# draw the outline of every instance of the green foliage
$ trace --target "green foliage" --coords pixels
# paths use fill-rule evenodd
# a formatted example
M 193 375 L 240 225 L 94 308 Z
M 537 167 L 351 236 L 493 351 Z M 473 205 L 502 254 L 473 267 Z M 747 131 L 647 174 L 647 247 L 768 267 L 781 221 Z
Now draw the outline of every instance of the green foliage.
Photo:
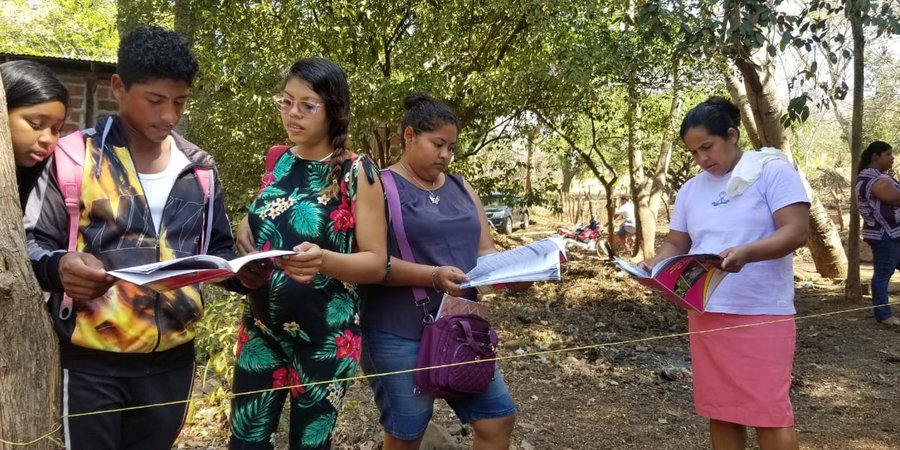
M 230 384 L 233 377 L 237 332 L 242 310 L 241 303 L 243 296 L 226 292 L 213 285 L 204 285 L 204 317 L 194 325 L 196 333 L 195 342 L 198 364 L 204 368 L 200 384 L 208 382 L 212 374 L 219 384 L 210 397 L 210 403 L 216 404 L 224 410 L 228 408 L 228 395 L 231 391 Z
M 517 203 L 529 206 L 550 206 L 555 198 L 553 193 L 558 192 L 558 185 L 549 174 L 544 174 L 533 180 L 532 192 L 526 192 L 524 174 L 527 163 L 518 161 L 509 145 L 499 145 L 490 146 L 488 150 L 453 164 L 452 171 L 459 174 L 468 181 L 480 196 L 498 193 L 517 199 Z
M 5 0 L 0 7 L 0 51 L 20 54 L 111 61 L 115 60 L 118 40 L 114 21 L 110 20 L 115 14 L 115 0 L 62 0 L 46 1 L 24 0 Z
M 869 75 L 869 89 L 873 94 L 866 99 L 863 123 L 863 141 L 865 145 L 874 140 L 883 140 L 897 147 L 900 146 L 900 56 L 885 52 L 871 54 L 868 59 L 867 68 Z

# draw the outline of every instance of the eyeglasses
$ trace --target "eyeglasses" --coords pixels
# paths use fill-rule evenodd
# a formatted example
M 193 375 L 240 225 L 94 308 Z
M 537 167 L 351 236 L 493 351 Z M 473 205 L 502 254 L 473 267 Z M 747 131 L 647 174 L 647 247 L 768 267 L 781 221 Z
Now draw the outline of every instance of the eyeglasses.
M 306 115 L 313 115 L 325 104 L 308 101 L 295 101 L 281 94 L 277 94 L 272 97 L 272 100 L 277 110 L 285 113 L 291 111 L 295 104 L 297 105 L 300 113 Z

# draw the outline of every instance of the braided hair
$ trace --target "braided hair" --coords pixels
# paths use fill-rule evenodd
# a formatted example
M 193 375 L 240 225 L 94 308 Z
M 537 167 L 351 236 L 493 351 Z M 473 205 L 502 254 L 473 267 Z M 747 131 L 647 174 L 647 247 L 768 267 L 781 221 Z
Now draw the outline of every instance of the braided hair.
M 339 184 L 343 164 L 350 156 L 346 147 L 350 117 L 350 94 L 349 85 L 342 69 L 335 63 L 327 59 L 315 57 L 299 60 L 290 67 L 284 79 L 284 85 L 290 78 L 296 78 L 308 83 L 316 93 L 324 100 L 328 131 L 332 146 L 332 151 L 330 164 L 329 184 L 322 193 L 332 197 L 339 193 Z

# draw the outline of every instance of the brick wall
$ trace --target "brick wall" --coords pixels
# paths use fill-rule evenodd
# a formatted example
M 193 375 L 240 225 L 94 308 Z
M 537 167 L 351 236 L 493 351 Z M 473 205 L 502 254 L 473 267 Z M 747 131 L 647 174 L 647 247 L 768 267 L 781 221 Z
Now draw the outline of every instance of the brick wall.
M 76 71 L 57 72 L 58 77 L 65 85 L 69 91 L 70 97 L 70 106 L 63 134 L 79 129 L 85 128 L 93 125 L 99 117 L 115 113 L 118 107 L 117 102 L 111 92 L 108 75 Z

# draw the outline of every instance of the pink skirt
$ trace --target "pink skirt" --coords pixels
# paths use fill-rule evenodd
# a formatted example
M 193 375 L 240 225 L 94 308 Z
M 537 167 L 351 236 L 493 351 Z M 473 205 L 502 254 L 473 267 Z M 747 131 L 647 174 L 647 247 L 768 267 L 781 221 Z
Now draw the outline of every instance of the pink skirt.
M 794 425 L 793 410 L 789 395 L 796 336 L 796 328 L 793 316 L 754 315 L 750 316 L 718 313 L 693 314 L 689 315 L 689 329 L 692 333 L 705 331 L 709 332 L 690 335 L 690 340 L 695 407 L 697 414 L 712 419 L 754 427 L 790 427 Z M 739 326 L 743 327 L 716 331 L 708 331 Z

